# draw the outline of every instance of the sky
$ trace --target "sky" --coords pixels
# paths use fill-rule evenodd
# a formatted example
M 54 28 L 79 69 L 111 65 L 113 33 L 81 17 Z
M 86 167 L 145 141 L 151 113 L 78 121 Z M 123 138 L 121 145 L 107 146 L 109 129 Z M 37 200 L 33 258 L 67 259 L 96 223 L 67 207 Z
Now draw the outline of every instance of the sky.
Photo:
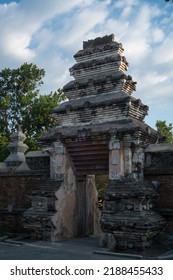
M 63 87 L 66 83 L 73 79 L 69 73 L 69 69 L 75 62 L 73 56 L 78 50 L 82 49 L 83 41 L 112 34 L 112 32 L 115 36 L 115 41 L 123 44 L 124 50 L 124 54 L 129 64 L 129 68 L 127 74 L 132 76 L 133 80 L 137 82 L 137 87 L 132 96 L 140 100 L 145 104 L 149 106 L 149 112 L 144 121 L 154 128 L 157 120 L 164 120 L 168 123 L 173 123 L 173 9 L 173 4 L 172 0 L 168 1 L 162 0 L 65 0 L 22 0 L 18 1 L 0 0 L 0 70 L 7 68 L 15 68 L 20 67 L 24 62 L 36 64 L 40 68 L 44 68 L 46 72 L 44 80 L 44 84 L 40 89 L 42 94 L 47 94 L 58 89 Z

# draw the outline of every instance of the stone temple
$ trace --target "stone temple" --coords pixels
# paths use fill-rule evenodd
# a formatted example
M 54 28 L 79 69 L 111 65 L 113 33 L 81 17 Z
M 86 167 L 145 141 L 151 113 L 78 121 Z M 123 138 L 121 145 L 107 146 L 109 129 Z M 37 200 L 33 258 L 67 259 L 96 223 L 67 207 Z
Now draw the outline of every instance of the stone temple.
M 143 181 L 144 157 L 144 149 L 150 143 L 156 143 L 159 139 L 159 133 L 143 122 L 149 108 L 138 99 L 131 96 L 136 87 L 136 82 L 133 81 L 132 77 L 124 73 L 128 67 L 128 63 L 123 55 L 123 45 L 114 41 L 114 35 L 93 39 L 83 43 L 83 49 L 78 51 L 74 56 L 76 62 L 70 69 L 70 74 L 75 78 L 65 85 L 63 89 L 69 101 L 63 103 L 53 110 L 53 115 L 59 124 L 40 138 L 41 146 L 51 154 L 51 176 L 53 180 L 62 181 L 62 184 L 67 185 L 67 194 L 62 194 L 65 201 L 70 191 L 67 179 L 68 175 L 67 160 L 76 182 L 76 198 L 77 208 L 76 213 L 77 235 L 84 236 L 87 232 L 87 227 L 86 198 L 88 190 L 86 180 L 88 175 L 96 175 L 109 174 L 109 183 L 106 192 L 101 221 L 102 236 L 101 241 L 102 246 L 107 246 L 111 249 L 117 248 L 121 249 L 134 248 L 143 249 L 150 246 L 152 238 L 161 230 L 165 223 L 163 218 L 152 210 L 153 204 L 157 197 L 152 185 Z M 56 231 L 58 215 L 54 222 L 55 232 L 59 236 L 60 232 Z M 62 196 L 57 196 L 59 204 Z

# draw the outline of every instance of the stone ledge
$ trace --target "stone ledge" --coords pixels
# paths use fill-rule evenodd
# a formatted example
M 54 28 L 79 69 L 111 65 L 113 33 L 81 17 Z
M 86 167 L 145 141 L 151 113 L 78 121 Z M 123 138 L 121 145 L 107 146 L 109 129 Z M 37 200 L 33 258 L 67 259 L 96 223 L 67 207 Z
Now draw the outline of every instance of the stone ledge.
M 162 176 L 167 175 L 172 175 L 173 177 L 173 168 L 165 168 L 167 167 L 163 168 L 165 167 L 154 168 L 146 167 L 148 168 L 144 168 L 144 174 L 147 175 L 156 175 L 160 176 L 158 175 Z
M 35 170 L 30 170 L 18 171 L 11 169 L 6 169 L 5 171 L 0 170 L 0 176 L 3 177 L 18 177 L 22 176 L 27 177 L 32 175 L 33 176 L 45 176 L 45 174 L 48 178 L 50 173 L 49 170 L 45 169 Z
M 0 208 L 0 214 L 5 214 L 14 215 L 18 215 L 24 212 L 25 211 L 27 210 L 24 208 L 20 208 L 14 209 L 11 211 L 8 210 L 8 208 Z
M 47 152 L 37 151 L 30 151 L 26 153 L 26 158 L 37 158 L 40 157 L 38 158 L 43 157 L 50 157 L 48 153 Z
M 173 208 L 155 208 L 155 210 L 164 216 L 173 216 Z
M 163 143 L 159 144 L 152 144 L 148 145 L 148 146 L 145 150 L 145 152 L 153 153 L 158 152 L 173 152 L 173 143 L 168 144 L 166 143 Z

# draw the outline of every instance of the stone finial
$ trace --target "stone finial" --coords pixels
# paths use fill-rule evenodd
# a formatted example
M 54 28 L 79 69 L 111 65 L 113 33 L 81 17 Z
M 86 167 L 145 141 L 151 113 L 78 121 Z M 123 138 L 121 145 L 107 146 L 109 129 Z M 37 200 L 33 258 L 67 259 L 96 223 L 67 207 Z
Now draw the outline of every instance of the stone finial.
M 10 139 L 11 140 L 8 146 L 7 145 L 9 152 L 10 150 L 10 154 L 5 161 L 6 165 L 9 166 L 16 167 L 20 165 L 26 161 L 26 159 L 24 153 L 27 151 L 28 147 L 27 145 L 22 142 L 26 139 L 26 138 L 21 129 L 20 125 L 17 125 L 16 128 L 17 130 L 11 134 Z

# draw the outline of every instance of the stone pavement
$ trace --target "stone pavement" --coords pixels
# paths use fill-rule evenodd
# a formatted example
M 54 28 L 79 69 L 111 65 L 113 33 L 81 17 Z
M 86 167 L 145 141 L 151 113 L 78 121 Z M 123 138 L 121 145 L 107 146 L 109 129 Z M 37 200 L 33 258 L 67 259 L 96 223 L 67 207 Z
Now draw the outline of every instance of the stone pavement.
M 42 241 L 32 241 L 28 239 L 16 238 L 10 238 L 7 236 L 0 236 L 0 260 L 123 260 L 146 259 L 173 259 L 173 250 L 161 248 L 154 248 L 149 250 L 142 253 L 140 252 L 114 252 L 113 253 L 109 252 L 105 249 L 99 247 L 99 243 L 98 239 L 92 238 L 77 238 L 66 241 L 58 242 L 54 243 Z

